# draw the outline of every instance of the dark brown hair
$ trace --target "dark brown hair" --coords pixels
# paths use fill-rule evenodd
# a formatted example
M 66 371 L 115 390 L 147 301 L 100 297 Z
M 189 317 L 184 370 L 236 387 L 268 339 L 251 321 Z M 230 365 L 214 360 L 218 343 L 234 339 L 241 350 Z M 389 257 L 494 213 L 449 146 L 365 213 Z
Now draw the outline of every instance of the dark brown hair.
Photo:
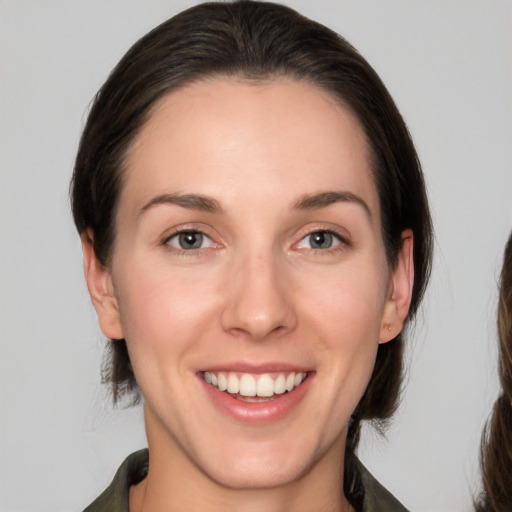
M 499 512 L 512 511 L 512 232 L 508 240 L 505 250 L 499 290 L 498 316 L 497 320 L 499 345 L 499 356 L 498 369 L 501 387 L 500 393 L 494 405 L 492 415 L 483 433 L 480 451 L 483 486 L 484 490 L 476 507 L 476 512 Z
M 197 80 L 220 76 L 253 79 L 270 79 L 281 76 L 309 82 L 327 91 L 358 118 L 366 134 L 371 152 L 374 177 L 380 200 L 383 239 L 389 264 L 394 267 L 401 244 L 401 233 L 410 227 L 414 234 L 414 258 L 415 276 L 409 319 L 416 313 L 429 278 L 432 254 L 432 228 L 422 172 L 413 143 L 403 120 L 384 84 L 366 60 L 344 39 L 326 27 L 302 16 L 290 8 L 272 3 L 243 0 L 231 3 L 221 2 L 204 3 L 182 12 L 154 29 L 142 38 L 126 53 L 95 97 L 80 143 L 71 188 L 73 216 L 79 233 L 92 230 L 95 253 L 102 264 L 109 265 L 115 236 L 115 214 L 123 177 L 123 159 L 134 138 L 148 120 L 155 102 L 171 91 Z M 397 407 L 402 379 L 403 338 L 400 334 L 394 341 L 379 346 L 375 368 L 367 389 L 351 419 L 347 444 L 347 456 L 353 454 L 358 443 L 361 420 L 373 420 L 381 429 Z M 114 400 L 138 390 L 124 340 L 112 341 L 106 368 L 106 380 L 113 383 Z

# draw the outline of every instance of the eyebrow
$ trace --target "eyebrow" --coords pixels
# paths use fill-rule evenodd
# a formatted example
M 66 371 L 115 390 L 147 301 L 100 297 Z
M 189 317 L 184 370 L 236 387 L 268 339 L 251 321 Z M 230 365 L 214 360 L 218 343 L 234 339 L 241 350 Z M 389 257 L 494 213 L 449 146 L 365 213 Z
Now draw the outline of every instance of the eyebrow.
M 223 213 L 223 209 L 219 201 L 208 196 L 197 194 L 163 194 L 153 198 L 141 208 L 140 214 L 157 205 L 176 205 L 186 209 L 190 209 L 212 213 Z M 320 193 L 304 195 L 293 205 L 292 210 L 305 210 L 320 209 L 339 202 L 343 202 L 354 203 L 362 207 L 369 217 L 372 217 L 371 211 L 368 205 L 360 196 L 348 191 L 328 191 Z
M 297 201 L 293 207 L 294 210 L 303 210 L 320 209 L 339 202 L 353 203 L 361 206 L 370 219 L 372 218 L 372 214 L 368 205 L 360 196 L 348 191 L 328 191 L 310 195 L 305 195 Z
M 198 194 L 163 194 L 153 198 L 141 208 L 139 214 L 140 214 L 157 205 L 176 205 L 186 209 L 197 210 L 212 213 L 222 213 L 223 209 L 218 201 L 210 197 Z

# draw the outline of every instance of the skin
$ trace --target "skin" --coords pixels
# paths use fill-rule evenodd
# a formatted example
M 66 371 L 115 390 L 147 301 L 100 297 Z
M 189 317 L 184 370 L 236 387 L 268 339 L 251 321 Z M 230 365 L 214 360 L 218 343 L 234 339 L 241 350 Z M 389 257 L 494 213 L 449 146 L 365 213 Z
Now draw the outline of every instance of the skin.
M 135 374 L 145 399 L 145 418 L 151 462 L 148 477 L 130 491 L 130 510 L 342 511 L 351 509 L 342 492 L 343 466 L 347 422 L 370 380 L 379 343 L 390 342 L 401 330 L 408 310 L 413 277 L 411 232 L 403 232 L 403 248 L 392 270 L 387 263 L 382 240 L 378 194 L 371 173 L 366 140 L 359 122 L 327 93 L 308 83 L 282 79 L 256 83 L 222 78 L 191 84 L 162 98 L 129 151 L 117 218 L 117 232 L 111 267 L 102 267 L 84 235 L 84 262 L 86 278 L 103 333 L 110 338 L 126 338 Z M 281 419 L 256 425 L 231 418 L 211 401 L 198 371 L 241 363 L 254 365 L 287 364 L 308 367 L 307 391 L 297 405 Z M 201 249 L 181 249 L 176 230 L 204 232 Z M 206 195 L 219 211 L 206 211 L 195 202 L 175 204 L 177 195 Z M 313 232 L 333 232 L 332 245 L 311 248 Z M 305 206 L 304 198 L 326 192 L 343 193 L 334 202 L 331 195 Z M 172 202 L 162 202 L 162 195 L 170 195 Z

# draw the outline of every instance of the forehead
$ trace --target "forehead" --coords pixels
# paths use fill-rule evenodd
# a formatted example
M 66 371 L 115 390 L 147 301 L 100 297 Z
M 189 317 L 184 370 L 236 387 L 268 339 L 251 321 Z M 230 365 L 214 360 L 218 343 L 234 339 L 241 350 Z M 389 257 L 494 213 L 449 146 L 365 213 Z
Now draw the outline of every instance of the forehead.
M 134 141 L 127 155 L 122 201 L 147 200 L 153 195 L 164 192 L 201 193 L 234 201 L 244 194 L 250 196 L 257 192 L 274 199 L 276 188 L 297 195 L 332 189 L 348 190 L 364 196 L 374 209 L 378 209 L 378 198 L 372 176 L 367 140 L 358 119 L 329 93 L 310 83 L 283 78 L 257 82 L 240 79 L 219 78 L 214 80 L 196 82 L 168 94 L 156 104 L 146 124 Z M 282 193 L 278 198 L 285 200 Z

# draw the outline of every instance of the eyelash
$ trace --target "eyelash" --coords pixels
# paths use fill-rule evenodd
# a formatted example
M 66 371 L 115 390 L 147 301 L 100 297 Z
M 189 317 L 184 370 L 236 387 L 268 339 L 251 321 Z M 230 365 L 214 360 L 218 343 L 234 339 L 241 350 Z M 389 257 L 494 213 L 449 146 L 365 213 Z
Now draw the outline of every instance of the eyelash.
M 196 256 L 211 248 L 209 247 L 201 247 L 197 248 L 185 249 L 171 245 L 170 242 L 173 238 L 179 237 L 181 235 L 193 234 L 197 234 L 210 240 L 212 245 L 216 245 L 212 238 L 202 231 L 202 230 L 194 228 L 181 228 L 174 231 L 169 235 L 164 238 L 161 243 L 167 250 L 171 251 L 179 256 Z
M 298 248 L 301 252 L 306 254 L 323 255 L 327 255 L 335 253 L 341 251 L 345 250 L 351 245 L 347 237 L 342 235 L 338 232 L 332 229 L 328 228 L 318 228 L 318 227 L 304 234 L 296 244 L 293 244 L 296 246 L 309 237 L 316 234 L 321 233 L 327 234 L 332 236 L 338 243 L 332 247 L 324 249 L 316 248 Z
M 332 254 L 344 250 L 351 245 L 347 237 L 332 229 L 317 227 L 302 235 L 300 239 L 294 246 L 303 254 L 326 255 Z M 181 228 L 174 231 L 163 239 L 161 243 L 167 250 L 171 251 L 179 256 L 197 256 L 213 247 L 204 247 L 185 249 L 171 245 L 170 242 L 173 238 L 188 234 L 197 234 L 210 240 L 212 245 L 219 247 L 204 231 L 196 228 Z M 323 249 L 310 247 L 304 248 L 296 247 L 309 237 L 319 233 L 327 234 L 333 237 L 337 243 L 332 247 Z

